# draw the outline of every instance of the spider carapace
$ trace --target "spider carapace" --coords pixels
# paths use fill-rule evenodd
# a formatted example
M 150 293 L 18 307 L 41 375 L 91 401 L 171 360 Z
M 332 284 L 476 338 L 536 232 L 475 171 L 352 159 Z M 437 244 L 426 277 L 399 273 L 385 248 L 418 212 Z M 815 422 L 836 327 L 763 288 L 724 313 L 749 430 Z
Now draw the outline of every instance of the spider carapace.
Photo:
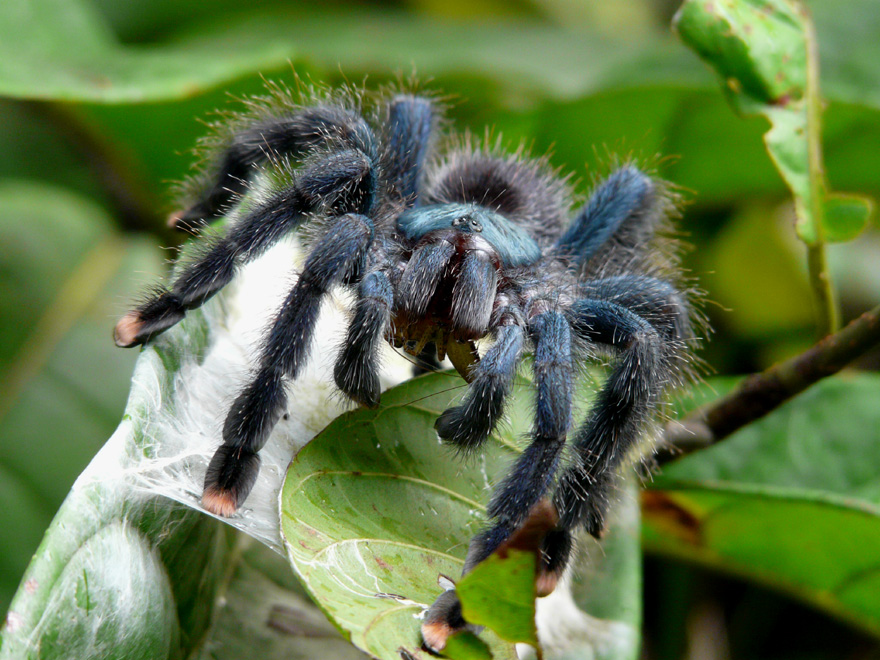
M 537 535 L 539 593 L 551 592 L 570 558 L 573 533 L 580 527 L 599 537 L 619 468 L 652 425 L 667 390 L 688 376 L 694 323 L 691 299 L 681 285 L 674 241 L 667 236 L 671 201 L 666 184 L 627 162 L 597 184 L 587 202 L 573 212 L 566 181 L 539 159 L 470 138 L 451 138 L 442 128 L 440 103 L 408 92 L 370 96 L 348 92 L 321 92 L 298 104 L 282 91 L 268 101 L 251 103 L 251 112 L 227 126 L 210 154 L 203 184 L 172 223 L 196 229 L 243 204 L 228 229 L 178 270 L 173 281 L 119 321 L 114 335 L 119 346 L 141 345 L 178 322 L 229 282 L 237 269 L 298 227 L 309 251 L 305 264 L 266 335 L 251 380 L 233 403 L 223 427 L 223 439 L 206 472 L 203 506 L 219 515 L 231 516 L 249 494 L 259 469 L 259 451 L 287 405 L 284 382 L 295 379 L 306 361 L 323 297 L 335 286 L 346 286 L 357 294 L 346 338 L 335 361 L 334 381 L 346 396 L 369 407 L 379 404 L 379 348 L 386 339 L 416 354 L 429 342 L 448 355 L 470 385 L 461 402 L 440 415 L 435 427 L 442 440 L 464 451 L 477 451 L 502 417 L 507 396 L 524 355 L 531 353 L 536 402 L 529 444 L 490 498 L 488 526 L 470 542 L 464 572 L 527 532 Z M 584 421 L 572 423 L 572 389 L 579 370 L 598 353 L 611 355 L 612 369 Z M 430 648 L 441 651 L 449 635 L 467 625 L 454 589 L 441 594 L 422 622 L 423 639 Z M 475 340 L 491 339 L 479 358 Z

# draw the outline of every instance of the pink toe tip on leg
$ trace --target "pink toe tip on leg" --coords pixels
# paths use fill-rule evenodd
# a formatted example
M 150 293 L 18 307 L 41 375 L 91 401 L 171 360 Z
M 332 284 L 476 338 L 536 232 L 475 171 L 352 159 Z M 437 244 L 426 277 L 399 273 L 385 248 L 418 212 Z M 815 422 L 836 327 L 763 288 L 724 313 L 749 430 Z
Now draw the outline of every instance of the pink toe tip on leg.
M 142 323 L 138 313 L 133 311 L 128 313 L 119 320 L 114 330 L 114 339 L 117 346 L 125 348 L 131 347 L 139 344 L 138 335 L 142 328 Z
M 422 637 L 425 644 L 429 649 L 437 653 L 442 652 L 446 645 L 448 638 L 456 632 L 449 624 L 443 621 L 431 621 L 423 624 L 421 628 Z
M 166 220 L 166 226 L 171 229 L 178 229 L 183 217 L 184 212 L 181 208 L 181 210 L 176 210 L 169 214 Z
M 209 487 L 204 491 L 201 502 L 203 507 L 211 513 L 224 517 L 230 517 L 237 511 L 238 507 L 234 497 L 230 492 L 220 490 L 214 487 Z

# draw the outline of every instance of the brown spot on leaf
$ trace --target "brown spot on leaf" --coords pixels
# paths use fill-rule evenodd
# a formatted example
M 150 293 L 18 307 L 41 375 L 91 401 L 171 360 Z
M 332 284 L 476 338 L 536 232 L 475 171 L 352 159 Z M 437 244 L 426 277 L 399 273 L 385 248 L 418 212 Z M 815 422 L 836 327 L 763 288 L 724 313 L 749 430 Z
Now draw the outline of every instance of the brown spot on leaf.
M 668 533 L 685 542 L 695 545 L 702 545 L 702 528 L 701 521 L 692 513 L 678 503 L 665 492 L 648 490 L 641 493 L 641 507 L 645 519 L 661 530 Z
M 386 562 L 379 557 L 374 557 L 374 559 L 378 566 L 385 570 L 391 570 L 391 566 Z

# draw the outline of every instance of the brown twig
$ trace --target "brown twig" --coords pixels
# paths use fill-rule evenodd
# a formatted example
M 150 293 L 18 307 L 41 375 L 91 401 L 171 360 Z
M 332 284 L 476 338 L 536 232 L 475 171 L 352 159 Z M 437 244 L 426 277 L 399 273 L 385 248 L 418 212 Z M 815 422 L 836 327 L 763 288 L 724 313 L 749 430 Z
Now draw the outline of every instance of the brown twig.
M 719 442 L 747 424 L 762 417 L 816 382 L 837 372 L 880 342 L 880 307 L 876 307 L 861 316 L 836 333 L 827 336 L 802 354 L 745 378 L 734 391 L 678 420 L 670 423 L 665 432 L 665 448 L 657 458 L 660 464 L 666 463 L 683 455 Z

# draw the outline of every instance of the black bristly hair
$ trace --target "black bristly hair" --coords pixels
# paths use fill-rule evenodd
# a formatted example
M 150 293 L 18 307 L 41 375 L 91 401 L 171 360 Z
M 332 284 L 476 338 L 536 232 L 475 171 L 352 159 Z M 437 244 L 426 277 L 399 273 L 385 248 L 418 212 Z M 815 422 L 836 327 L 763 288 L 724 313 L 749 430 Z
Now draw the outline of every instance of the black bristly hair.
M 430 345 L 449 358 L 470 384 L 462 401 L 439 416 L 435 427 L 445 442 L 464 451 L 477 451 L 499 422 L 523 355 L 532 353 L 536 404 L 529 445 L 496 488 L 488 508 L 490 524 L 470 542 L 464 572 L 525 534 L 538 535 L 540 592 L 550 592 L 567 564 L 577 528 L 601 535 L 618 471 L 655 420 L 668 389 L 687 378 L 700 319 L 678 272 L 674 241 L 663 236 L 672 206 L 667 184 L 627 161 L 596 186 L 588 201 L 573 214 L 567 182 L 542 159 L 530 159 L 522 150 L 510 155 L 467 136 L 438 149 L 442 109 L 432 98 L 399 91 L 368 100 L 350 92 L 322 93 L 301 104 L 277 87 L 272 102 L 258 101 L 218 139 L 200 186 L 193 188 L 187 207 L 171 219 L 185 229 L 209 223 L 240 204 L 236 220 L 196 258 L 179 269 L 172 283 L 118 321 L 115 336 L 119 346 L 141 345 L 172 326 L 230 282 L 238 268 L 305 223 L 309 251 L 305 265 L 267 333 L 253 377 L 233 403 L 223 426 L 223 439 L 206 472 L 203 506 L 218 515 L 231 516 L 245 500 L 259 472 L 259 452 L 287 405 L 285 382 L 297 378 L 307 360 L 322 301 L 332 286 L 343 285 L 355 292 L 354 311 L 334 367 L 335 383 L 346 396 L 368 407 L 380 403 L 379 350 L 385 338 L 417 355 Z M 597 349 L 613 356 L 611 371 L 584 422 L 573 420 L 573 385 L 582 366 Z M 442 650 L 448 636 L 466 625 L 455 591 L 443 593 L 428 612 L 421 631 L 429 649 Z M 265 174 L 275 182 L 269 193 L 251 196 L 245 193 Z M 487 336 L 494 340 L 480 359 L 474 342 Z

